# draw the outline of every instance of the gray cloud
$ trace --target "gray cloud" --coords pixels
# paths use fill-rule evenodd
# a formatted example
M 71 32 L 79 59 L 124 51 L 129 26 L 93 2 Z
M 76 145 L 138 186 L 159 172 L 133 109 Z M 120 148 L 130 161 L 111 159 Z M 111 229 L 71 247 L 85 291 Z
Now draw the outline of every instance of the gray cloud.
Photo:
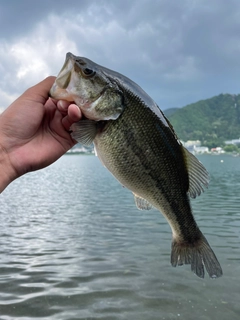
M 18 0 L 13 0 L 9 1 L 0 1 L 0 38 L 10 39 L 18 37 L 27 33 L 40 21 L 41 21 L 48 17 L 48 15 L 53 14 L 59 15 L 66 14 L 69 12 L 84 12 L 85 8 L 88 7 L 89 1 L 87 0 L 67 0 L 69 1 L 61 0 L 56 1 L 54 0 L 43 0 L 39 1 L 25 0 L 20 1 Z
M 239 93 L 238 77 L 240 70 L 238 61 L 240 52 L 240 3 L 236 0 L 191 1 L 187 0 L 170 2 L 166 0 L 158 1 L 141 0 L 133 1 L 109 1 L 105 0 L 95 1 L 64 1 L 60 0 L 35 2 L 31 1 L 11 1 L 11 5 L 0 3 L 0 82 L 2 90 L 9 96 L 16 93 L 20 94 L 23 89 L 41 79 L 48 74 L 56 74 L 60 69 L 67 51 L 90 58 L 96 62 L 123 73 L 141 85 L 155 100 L 161 108 L 177 107 L 224 92 Z

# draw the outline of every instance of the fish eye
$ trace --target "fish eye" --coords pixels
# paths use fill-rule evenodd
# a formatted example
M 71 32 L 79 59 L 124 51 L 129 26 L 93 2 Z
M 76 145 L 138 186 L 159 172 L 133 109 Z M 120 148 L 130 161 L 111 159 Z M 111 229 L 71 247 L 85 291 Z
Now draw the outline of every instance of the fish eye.
M 84 69 L 83 70 L 84 74 L 88 76 L 90 76 L 94 74 L 94 71 L 92 69 L 86 68 Z

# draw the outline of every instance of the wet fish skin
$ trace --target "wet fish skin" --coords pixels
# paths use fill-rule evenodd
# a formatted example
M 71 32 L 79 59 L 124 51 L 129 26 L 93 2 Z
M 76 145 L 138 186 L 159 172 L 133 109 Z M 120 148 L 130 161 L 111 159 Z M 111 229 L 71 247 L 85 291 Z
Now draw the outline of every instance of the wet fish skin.
M 194 197 L 200 194 L 208 183 L 208 174 L 202 164 L 181 145 L 171 125 L 152 99 L 137 85 L 129 79 L 111 70 L 100 66 L 85 58 L 79 58 L 68 54 L 64 68 L 60 71 L 60 77 L 67 78 L 59 84 L 57 80 L 50 93 L 55 99 L 62 99 L 64 95 L 71 101 L 76 101 L 86 118 L 92 120 L 84 120 L 72 126 L 73 136 L 78 141 L 88 143 L 93 142 L 99 158 L 112 174 L 118 179 L 120 183 L 133 192 L 138 209 L 148 209 L 153 206 L 160 210 L 167 220 L 172 230 L 173 238 L 172 245 L 171 262 L 173 266 L 185 264 L 191 264 L 192 271 L 200 277 L 204 278 L 204 265 L 210 277 L 214 278 L 222 275 L 222 269 L 214 253 L 198 227 L 193 216 L 190 204 L 189 196 Z M 86 78 L 83 71 L 79 72 L 79 61 L 85 62 L 84 67 L 93 70 L 93 77 Z M 107 108 L 107 112 L 101 112 L 103 108 Z M 80 104 L 83 100 L 88 102 Z

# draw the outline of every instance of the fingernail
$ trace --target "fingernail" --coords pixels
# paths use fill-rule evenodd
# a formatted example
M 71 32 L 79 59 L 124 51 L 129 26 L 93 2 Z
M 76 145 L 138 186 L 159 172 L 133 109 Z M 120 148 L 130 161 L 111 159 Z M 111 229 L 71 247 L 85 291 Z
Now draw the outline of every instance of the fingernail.
M 65 110 L 63 111 L 67 110 L 68 106 L 68 103 L 66 101 L 60 100 L 58 102 L 59 107 L 63 110 Z

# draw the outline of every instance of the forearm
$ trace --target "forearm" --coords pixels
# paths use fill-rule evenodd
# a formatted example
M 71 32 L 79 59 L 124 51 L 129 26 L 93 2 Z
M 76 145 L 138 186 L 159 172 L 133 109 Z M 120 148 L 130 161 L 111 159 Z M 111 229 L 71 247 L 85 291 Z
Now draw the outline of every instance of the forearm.
M 16 179 L 16 173 L 14 169 L 11 165 L 11 163 L 7 154 L 5 150 L 0 146 L 0 193 L 14 180 Z

